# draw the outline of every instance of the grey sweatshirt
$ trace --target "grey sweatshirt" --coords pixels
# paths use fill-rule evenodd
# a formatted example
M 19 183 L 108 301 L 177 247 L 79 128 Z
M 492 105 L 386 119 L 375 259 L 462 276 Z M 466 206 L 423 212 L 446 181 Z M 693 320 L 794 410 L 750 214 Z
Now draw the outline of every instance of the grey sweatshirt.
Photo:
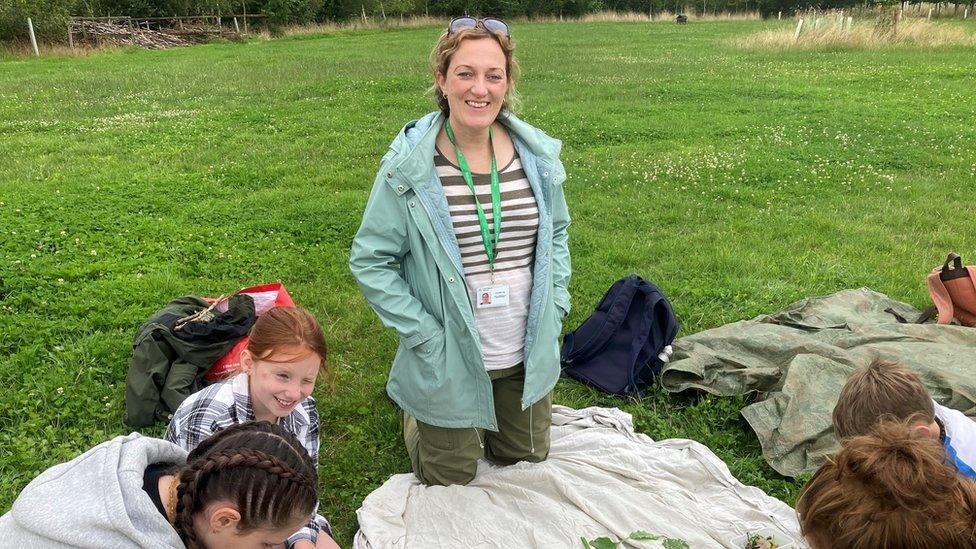
M 15 501 L 10 511 L 0 518 L 0 547 L 56 548 L 67 547 L 100 548 L 123 548 L 142 547 L 183 549 L 184 545 L 176 532 L 142 489 L 143 477 L 147 465 L 158 462 L 185 463 L 187 453 L 170 442 L 134 434 L 121 436 L 99 445 L 70 461 L 50 468 L 29 483 Z

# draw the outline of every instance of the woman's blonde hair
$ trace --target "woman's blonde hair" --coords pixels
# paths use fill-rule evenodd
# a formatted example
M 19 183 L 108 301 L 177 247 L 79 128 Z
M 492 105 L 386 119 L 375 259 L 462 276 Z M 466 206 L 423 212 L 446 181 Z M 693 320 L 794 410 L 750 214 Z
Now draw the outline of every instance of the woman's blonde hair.
M 906 421 L 884 421 L 876 425 L 868 434 L 845 439 L 840 451 L 818 470 L 799 496 L 796 507 L 803 534 L 815 549 L 872 549 L 880 547 L 896 547 L 906 549 L 924 549 L 933 547 L 976 548 L 976 483 L 962 476 L 948 460 L 947 453 L 937 438 L 931 438 L 913 427 L 916 417 Z
M 506 74 L 509 84 L 502 106 L 502 111 L 516 112 L 521 103 L 515 85 L 520 73 L 519 65 L 515 56 L 515 47 L 510 38 L 501 33 L 489 31 L 480 24 L 476 27 L 462 29 L 455 32 L 446 32 L 441 35 L 430 55 L 430 63 L 435 77 L 435 81 L 429 91 L 442 113 L 446 116 L 450 116 L 450 108 L 447 99 L 436 83 L 436 74 L 446 75 L 453 55 L 458 49 L 463 41 L 489 38 L 495 40 L 500 46 L 506 59 Z

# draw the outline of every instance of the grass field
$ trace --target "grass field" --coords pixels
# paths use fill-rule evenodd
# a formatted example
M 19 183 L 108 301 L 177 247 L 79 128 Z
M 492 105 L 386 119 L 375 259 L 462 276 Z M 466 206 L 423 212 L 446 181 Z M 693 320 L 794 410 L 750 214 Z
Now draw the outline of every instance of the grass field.
M 381 154 L 402 124 L 430 110 L 426 56 L 440 29 L 421 28 L 396 31 L 361 31 L 159 51 L 125 50 L 79 58 L 7 59 L 0 63 L 0 471 L 0 512 L 6 512 L 18 491 L 40 471 L 128 429 L 122 424 L 123 386 L 135 328 L 151 313 L 179 294 L 220 295 L 252 283 L 279 280 L 325 324 L 338 390 L 316 392 L 322 419 L 322 513 L 332 520 L 343 544 L 351 544 L 359 502 L 390 475 L 410 470 L 394 410 L 384 398 L 384 382 L 396 343 L 364 302 L 345 264 Z M 567 329 L 582 322 L 611 281 L 633 271 L 659 284 L 674 303 L 686 334 L 778 309 L 799 298 L 864 285 L 921 307 L 927 302 L 922 276 L 950 250 L 976 257 L 973 198 L 976 187 L 976 47 L 771 52 L 735 49 L 733 38 L 777 26 L 776 22 L 716 22 L 684 25 L 633 23 L 536 24 L 514 27 L 522 65 L 523 118 L 564 141 L 574 271 Z M 654 438 L 689 437 L 708 444 L 740 479 L 792 504 L 802 483 L 780 477 L 762 462 L 758 442 L 737 413 L 745 400 L 671 396 L 657 391 L 640 401 L 612 398 L 564 379 L 557 387 L 555 402 L 575 406 L 619 406 L 633 414 L 638 428 Z M 976 33 L 976 23 L 956 23 Z M 145 432 L 161 436 L 163 425 Z

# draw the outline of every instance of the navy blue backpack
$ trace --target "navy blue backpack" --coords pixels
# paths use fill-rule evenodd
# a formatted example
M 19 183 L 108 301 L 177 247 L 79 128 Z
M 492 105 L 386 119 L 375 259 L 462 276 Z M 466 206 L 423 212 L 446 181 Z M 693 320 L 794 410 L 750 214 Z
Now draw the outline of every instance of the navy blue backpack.
M 614 283 L 604 296 L 591 316 L 575 330 L 565 335 L 561 352 L 561 359 L 566 375 L 613 394 L 642 394 L 655 375 L 659 374 L 663 365 L 658 356 L 667 345 L 671 344 L 678 331 L 679 325 L 670 303 L 656 286 L 633 274 Z

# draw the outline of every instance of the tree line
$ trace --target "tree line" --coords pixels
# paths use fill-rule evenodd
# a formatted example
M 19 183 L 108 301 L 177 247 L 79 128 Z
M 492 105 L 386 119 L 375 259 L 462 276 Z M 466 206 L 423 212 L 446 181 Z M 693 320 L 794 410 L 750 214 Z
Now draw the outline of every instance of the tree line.
M 462 14 L 520 17 L 556 16 L 572 18 L 600 11 L 609 11 L 651 14 L 662 12 L 758 12 L 767 16 L 781 11 L 785 14 L 808 9 L 836 9 L 866 5 L 863 0 L 447 0 L 0 0 L 0 41 L 23 40 L 27 37 L 26 19 L 31 16 L 39 39 L 46 42 L 65 42 L 70 16 L 90 16 L 170 17 L 197 15 L 263 14 L 272 28 L 295 24 L 344 21 L 359 18 L 364 12 L 369 17 L 431 16 L 436 17 L 450 17 Z M 882 0 L 883 3 L 896 3 L 896 0 Z M 870 4 L 878 0 L 866 0 Z

